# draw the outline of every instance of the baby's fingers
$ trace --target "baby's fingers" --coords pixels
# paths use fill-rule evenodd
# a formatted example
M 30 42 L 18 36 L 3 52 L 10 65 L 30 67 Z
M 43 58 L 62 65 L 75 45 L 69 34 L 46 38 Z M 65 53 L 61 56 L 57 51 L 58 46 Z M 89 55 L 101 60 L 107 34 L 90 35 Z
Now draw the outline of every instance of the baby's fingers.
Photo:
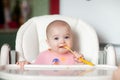
M 27 64 L 31 64 L 29 62 L 25 61 L 18 61 L 20 62 L 15 63 L 21 67 L 19 68 L 23 70 L 24 69 L 24 65 Z

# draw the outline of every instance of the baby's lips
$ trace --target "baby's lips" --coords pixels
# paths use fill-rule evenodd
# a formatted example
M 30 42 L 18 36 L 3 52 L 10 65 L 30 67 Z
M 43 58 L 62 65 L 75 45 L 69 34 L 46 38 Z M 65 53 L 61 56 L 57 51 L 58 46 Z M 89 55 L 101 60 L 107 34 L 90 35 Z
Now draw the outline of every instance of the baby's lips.
M 64 46 L 59 46 L 59 48 L 64 48 Z

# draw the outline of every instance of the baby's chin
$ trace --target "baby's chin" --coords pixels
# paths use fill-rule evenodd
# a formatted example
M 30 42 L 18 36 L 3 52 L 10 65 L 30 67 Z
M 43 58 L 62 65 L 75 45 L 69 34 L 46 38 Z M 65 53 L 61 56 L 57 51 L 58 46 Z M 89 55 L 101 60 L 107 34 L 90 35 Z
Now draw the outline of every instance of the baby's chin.
M 65 54 L 69 52 L 70 51 L 60 51 L 57 53 L 61 54 Z

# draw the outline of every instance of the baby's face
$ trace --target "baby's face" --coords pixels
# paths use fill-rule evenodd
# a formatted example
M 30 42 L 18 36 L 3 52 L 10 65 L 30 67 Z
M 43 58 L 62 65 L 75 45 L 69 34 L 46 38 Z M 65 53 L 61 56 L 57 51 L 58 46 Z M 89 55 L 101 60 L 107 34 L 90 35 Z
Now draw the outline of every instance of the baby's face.
M 52 50 L 53 51 L 56 53 L 66 53 L 69 51 L 62 46 L 67 46 L 71 48 L 72 48 L 72 43 L 73 45 L 72 40 L 72 34 L 70 29 L 68 28 L 70 27 L 60 26 L 60 25 L 51 29 L 49 30 L 51 30 L 48 37 L 48 42 L 47 40 L 48 44 Z

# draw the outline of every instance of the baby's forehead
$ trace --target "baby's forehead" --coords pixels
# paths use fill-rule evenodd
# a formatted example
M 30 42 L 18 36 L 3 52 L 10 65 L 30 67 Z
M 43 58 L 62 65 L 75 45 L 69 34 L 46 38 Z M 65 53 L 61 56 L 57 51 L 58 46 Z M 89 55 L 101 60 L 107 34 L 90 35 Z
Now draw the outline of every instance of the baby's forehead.
M 52 29 L 56 30 L 54 29 L 59 30 L 61 30 L 59 29 L 64 30 L 70 30 L 70 27 L 66 26 L 58 25 L 54 26 L 52 26 L 48 29 L 51 30 L 49 29 L 54 30 Z
M 65 26 L 54 26 L 56 27 L 52 27 L 48 32 L 48 34 L 59 34 L 63 35 L 64 33 L 64 35 L 69 34 L 71 34 L 71 29 L 69 27 Z
M 58 31 L 66 31 L 70 33 L 72 32 L 70 27 L 69 24 L 64 21 L 62 21 L 56 20 L 58 21 L 54 21 L 49 24 L 46 30 L 47 35 L 51 34 L 49 33 L 54 33 L 54 30 L 56 33 L 56 31 L 60 32 Z

